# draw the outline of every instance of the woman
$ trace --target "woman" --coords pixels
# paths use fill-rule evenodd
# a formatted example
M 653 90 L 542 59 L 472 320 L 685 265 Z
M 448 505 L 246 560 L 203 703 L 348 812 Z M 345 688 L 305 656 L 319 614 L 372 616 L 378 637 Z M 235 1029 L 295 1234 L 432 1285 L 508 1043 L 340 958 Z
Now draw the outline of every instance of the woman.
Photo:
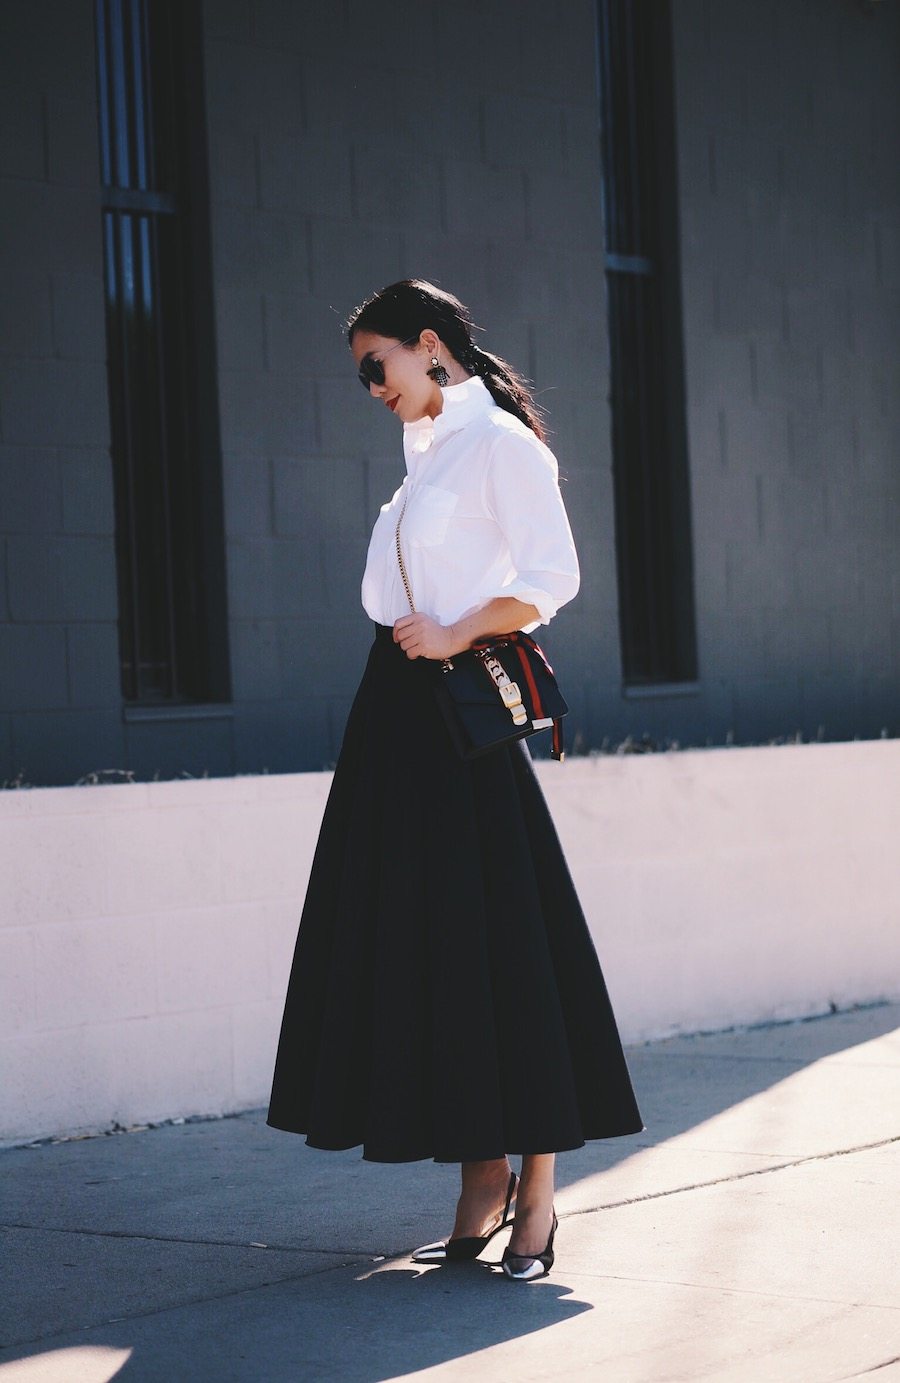
M 456 755 L 433 693 L 441 662 L 485 635 L 544 625 L 579 590 L 579 566 L 557 479 L 558 467 L 525 384 L 506 362 L 474 345 L 469 312 L 455 297 L 422 280 L 402 280 L 368 299 L 347 322 L 349 344 L 367 393 L 402 420 L 407 475 L 374 524 L 362 585 L 362 602 L 376 629 L 366 668 L 351 708 L 311 870 L 286 1001 L 267 1122 L 322 1148 L 362 1147 L 364 1160 L 460 1162 L 462 1184 L 452 1235 L 413 1253 L 417 1262 L 446 1262 L 475 1257 L 517 1208 L 502 1270 L 515 1281 L 545 1276 L 553 1261 L 555 1152 L 643 1129 L 599 963 L 527 748 L 521 740 L 469 762 Z M 522 1153 L 521 1179 L 509 1168 L 509 1153 Z

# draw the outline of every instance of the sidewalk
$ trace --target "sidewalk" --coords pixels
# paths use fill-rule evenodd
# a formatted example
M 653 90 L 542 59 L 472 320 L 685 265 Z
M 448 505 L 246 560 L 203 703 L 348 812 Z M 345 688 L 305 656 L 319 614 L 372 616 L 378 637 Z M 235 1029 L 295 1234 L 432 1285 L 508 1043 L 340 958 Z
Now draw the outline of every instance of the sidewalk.
M 900 1378 L 900 1010 L 900 1003 L 768 1028 L 675 1039 L 629 1049 L 628 1058 L 647 1129 L 639 1136 L 590 1145 L 558 1158 L 556 1265 L 547 1280 L 512 1284 L 495 1268 L 507 1236 L 498 1236 L 476 1264 L 419 1269 L 407 1256 L 412 1247 L 450 1231 L 459 1169 L 427 1162 L 389 1166 L 362 1162 L 358 1150 L 329 1154 L 307 1148 L 301 1138 L 267 1129 L 261 1113 L 0 1153 L 4 1269 L 0 1383 L 318 1383 L 374 1383 L 378 1380 L 601 1380 L 605 1383 L 827 1383 L 870 1375 L 880 1383 Z

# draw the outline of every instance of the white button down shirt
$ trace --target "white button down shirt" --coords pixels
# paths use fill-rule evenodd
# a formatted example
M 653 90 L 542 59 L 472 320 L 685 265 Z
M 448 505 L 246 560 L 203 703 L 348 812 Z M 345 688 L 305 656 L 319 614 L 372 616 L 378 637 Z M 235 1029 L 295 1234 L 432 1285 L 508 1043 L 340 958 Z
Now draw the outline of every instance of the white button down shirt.
M 403 446 L 408 474 L 389 502 L 382 506 L 371 536 L 361 590 L 362 603 L 371 620 L 389 626 L 410 611 L 396 555 L 395 529 L 404 501 L 408 500 L 400 531 L 402 553 L 416 608 L 446 626 L 480 608 L 496 597 L 515 597 L 538 608 L 539 620 L 519 626 L 527 632 L 549 622 L 560 606 L 575 597 L 580 585 L 579 562 L 558 482 L 558 463 L 552 451 L 526 425 L 496 404 L 481 377 L 474 376 L 442 389 L 444 407 L 438 416 L 403 424 Z

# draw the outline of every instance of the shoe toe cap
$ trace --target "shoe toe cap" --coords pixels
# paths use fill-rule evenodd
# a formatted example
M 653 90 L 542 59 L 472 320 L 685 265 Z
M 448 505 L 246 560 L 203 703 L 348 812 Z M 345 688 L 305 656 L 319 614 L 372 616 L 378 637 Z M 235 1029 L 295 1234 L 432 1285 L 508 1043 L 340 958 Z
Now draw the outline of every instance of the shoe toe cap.
M 502 1267 L 505 1274 L 513 1280 L 525 1281 L 546 1275 L 548 1269 L 540 1259 L 519 1255 L 511 1255 L 502 1259 Z
M 439 1241 L 418 1247 L 411 1255 L 413 1261 L 422 1262 L 441 1262 L 447 1257 L 447 1249 L 445 1241 Z

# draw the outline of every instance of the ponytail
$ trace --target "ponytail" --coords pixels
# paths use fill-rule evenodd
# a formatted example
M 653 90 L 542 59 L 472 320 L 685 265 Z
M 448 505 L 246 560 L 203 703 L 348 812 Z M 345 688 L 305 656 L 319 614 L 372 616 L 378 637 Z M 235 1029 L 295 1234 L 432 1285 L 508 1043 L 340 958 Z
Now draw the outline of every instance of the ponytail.
M 498 406 L 513 414 L 529 427 L 541 441 L 545 441 L 545 433 L 539 411 L 523 379 L 507 361 L 470 342 L 458 362 L 482 379 Z
M 409 279 L 388 286 L 354 310 L 345 326 L 350 344 L 356 331 L 363 330 L 401 341 L 415 339 L 423 330 L 430 329 L 437 334 L 455 360 L 472 374 L 481 378 L 497 405 L 515 416 L 534 432 L 540 441 L 545 441 L 545 434 L 541 415 L 524 378 L 503 358 L 483 350 L 472 341 L 472 333 L 477 330 L 468 308 L 457 298 L 425 280 Z

